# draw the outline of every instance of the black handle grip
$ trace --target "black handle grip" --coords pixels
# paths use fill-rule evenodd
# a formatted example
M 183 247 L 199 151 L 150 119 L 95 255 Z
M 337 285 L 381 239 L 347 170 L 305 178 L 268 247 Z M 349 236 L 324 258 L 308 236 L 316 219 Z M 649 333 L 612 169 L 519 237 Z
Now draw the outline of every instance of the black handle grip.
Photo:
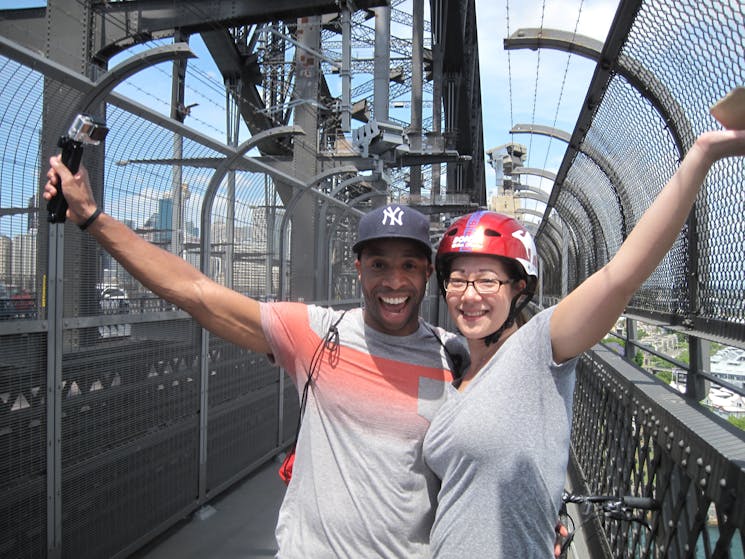
M 624 505 L 629 507 L 637 509 L 652 510 L 656 510 L 660 508 L 659 502 L 654 499 L 649 497 L 644 497 L 626 496 L 622 498 Z
M 78 172 L 83 152 L 83 143 L 75 141 L 66 136 L 62 136 L 57 145 L 62 148 L 62 153 L 61 160 L 73 175 Z M 51 223 L 63 223 L 66 219 L 66 213 L 68 206 L 67 202 L 62 191 L 62 183 L 60 177 L 57 175 L 57 194 L 47 203 L 47 209 L 49 213 L 48 220 Z

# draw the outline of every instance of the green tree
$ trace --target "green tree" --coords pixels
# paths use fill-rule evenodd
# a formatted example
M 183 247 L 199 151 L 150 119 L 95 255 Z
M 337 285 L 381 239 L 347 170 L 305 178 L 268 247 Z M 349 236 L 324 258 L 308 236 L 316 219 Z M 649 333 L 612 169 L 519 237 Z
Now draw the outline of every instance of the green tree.
M 662 370 L 658 371 L 657 370 L 656 376 L 662 380 L 667 384 L 669 385 L 671 383 L 672 379 L 672 371 Z
M 641 350 L 637 350 L 635 354 L 634 361 L 639 367 L 642 367 L 644 362 L 644 356 Z
M 688 348 L 686 347 L 677 357 L 677 359 L 686 364 L 690 364 L 690 358 Z
M 745 430 L 745 416 L 739 416 L 739 417 L 730 415 L 728 418 L 728 421 L 737 427 L 742 430 Z

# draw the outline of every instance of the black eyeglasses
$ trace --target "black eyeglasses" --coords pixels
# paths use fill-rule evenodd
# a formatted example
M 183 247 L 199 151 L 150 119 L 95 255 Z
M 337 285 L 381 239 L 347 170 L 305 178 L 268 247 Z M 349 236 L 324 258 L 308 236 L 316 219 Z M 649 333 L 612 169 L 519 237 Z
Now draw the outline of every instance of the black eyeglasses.
M 468 280 L 461 278 L 450 278 L 444 281 L 445 290 L 449 293 L 461 294 L 465 292 L 469 285 L 473 285 L 474 289 L 481 295 L 494 294 L 498 293 L 503 284 L 511 284 L 514 280 L 507 280 L 505 281 L 494 278 L 481 278 L 473 280 Z

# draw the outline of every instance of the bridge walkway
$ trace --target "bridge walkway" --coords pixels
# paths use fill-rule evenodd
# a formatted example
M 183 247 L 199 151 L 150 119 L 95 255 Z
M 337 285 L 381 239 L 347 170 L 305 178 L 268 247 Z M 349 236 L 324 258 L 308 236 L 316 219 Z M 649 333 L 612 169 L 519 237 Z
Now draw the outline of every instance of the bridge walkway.
M 130 556 L 133 559 L 238 559 L 273 558 L 276 552 L 274 533 L 278 512 L 285 490 L 285 485 L 277 475 L 277 462 L 270 460 L 230 489 L 224 492 L 208 505 L 197 511 Z

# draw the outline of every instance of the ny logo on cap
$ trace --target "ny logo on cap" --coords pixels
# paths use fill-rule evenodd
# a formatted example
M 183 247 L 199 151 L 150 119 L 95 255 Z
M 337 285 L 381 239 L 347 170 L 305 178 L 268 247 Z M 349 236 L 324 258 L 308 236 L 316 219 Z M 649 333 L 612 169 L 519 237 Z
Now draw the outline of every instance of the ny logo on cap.
M 382 223 L 384 226 L 388 221 L 388 224 L 393 225 L 403 225 L 402 221 L 403 211 L 400 207 L 390 207 L 385 208 Z

